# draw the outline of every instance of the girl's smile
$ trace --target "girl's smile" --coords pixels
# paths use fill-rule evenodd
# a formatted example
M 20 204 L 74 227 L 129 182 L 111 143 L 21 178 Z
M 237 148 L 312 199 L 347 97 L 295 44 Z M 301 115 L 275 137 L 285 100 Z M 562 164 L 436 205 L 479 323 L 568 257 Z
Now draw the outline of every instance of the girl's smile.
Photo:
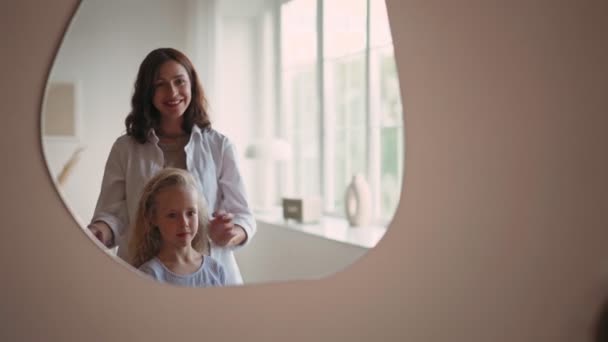
M 185 239 L 193 235 L 189 232 L 182 232 L 184 233 L 179 233 L 178 232 L 177 237 Z

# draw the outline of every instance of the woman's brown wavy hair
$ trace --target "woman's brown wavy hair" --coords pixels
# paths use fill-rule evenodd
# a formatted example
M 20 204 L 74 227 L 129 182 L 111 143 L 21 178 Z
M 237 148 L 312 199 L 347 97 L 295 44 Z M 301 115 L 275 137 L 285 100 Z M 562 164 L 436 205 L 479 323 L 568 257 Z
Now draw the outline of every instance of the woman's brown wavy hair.
M 172 60 L 181 64 L 187 71 L 191 86 L 191 101 L 183 116 L 183 128 L 186 133 L 191 133 L 193 126 L 197 125 L 203 129 L 211 126 L 207 108 L 207 101 L 196 71 L 191 62 L 184 54 L 174 48 L 159 48 L 150 52 L 141 63 L 134 86 L 134 92 L 131 101 L 131 111 L 125 120 L 127 135 L 131 136 L 137 141 L 142 144 L 147 142 L 150 129 L 159 129 L 161 116 L 153 104 L 153 98 L 155 90 L 154 83 L 160 68 L 165 62 Z

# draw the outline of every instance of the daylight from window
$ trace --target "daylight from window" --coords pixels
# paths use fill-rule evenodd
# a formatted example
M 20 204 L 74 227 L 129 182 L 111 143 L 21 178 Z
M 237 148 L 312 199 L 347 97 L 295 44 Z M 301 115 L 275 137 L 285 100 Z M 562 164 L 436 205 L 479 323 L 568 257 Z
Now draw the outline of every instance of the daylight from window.
M 291 0 L 280 5 L 278 26 L 280 39 L 279 81 L 282 89 L 280 105 L 281 110 L 277 111 L 278 133 L 293 146 L 293 157 L 281 168 L 278 187 L 284 195 L 322 197 L 325 215 L 344 216 L 345 204 L 344 193 L 354 174 L 363 174 L 371 191 L 374 222 L 387 224 L 397 208 L 402 183 L 404 136 L 402 108 L 392 42 L 384 0 Z

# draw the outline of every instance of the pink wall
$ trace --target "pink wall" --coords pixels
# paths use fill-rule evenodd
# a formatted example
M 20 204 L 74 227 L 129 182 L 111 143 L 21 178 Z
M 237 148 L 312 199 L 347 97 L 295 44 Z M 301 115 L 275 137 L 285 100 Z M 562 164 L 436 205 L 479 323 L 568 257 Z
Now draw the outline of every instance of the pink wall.
M 586 341 L 600 300 L 608 295 L 608 102 L 605 98 L 608 81 L 608 2 L 596 1 L 459 1 L 388 0 L 403 91 L 407 140 L 405 189 L 397 216 L 381 244 L 348 270 L 323 281 L 202 290 L 167 287 L 138 277 L 100 252 L 79 229 L 62 204 L 44 167 L 39 135 L 39 112 L 46 76 L 76 0 L 37 1 L 25 0 L 0 4 L 3 72 L 0 78 L 0 109 L 4 128 L 0 138 L 3 158 L 1 188 L 4 194 L 0 211 L 4 226 L 0 246 L 1 271 L 0 340 L 49 341 L 93 340 L 108 341 L 194 338 L 210 341 L 349 341 Z

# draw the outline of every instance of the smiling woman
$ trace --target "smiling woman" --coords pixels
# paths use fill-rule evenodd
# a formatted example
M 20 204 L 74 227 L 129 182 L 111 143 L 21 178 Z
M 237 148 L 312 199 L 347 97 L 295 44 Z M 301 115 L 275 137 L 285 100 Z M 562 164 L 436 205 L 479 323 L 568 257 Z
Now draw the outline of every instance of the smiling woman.
M 242 278 L 232 250 L 248 243 L 256 232 L 256 225 L 248 204 L 244 186 L 235 157 L 234 147 L 228 138 L 212 128 L 208 117 L 204 92 L 192 63 L 183 53 L 171 48 L 158 48 L 150 52 L 140 65 L 131 102 L 132 108 L 125 121 L 126 133 L 118 138 L 113 145 L 106 163 L 100 193 L 88 230 L 107 247 L 118 246 L 118 256 L 124 259 L 134 252 L 131 248 L 140 249 L 139 245 L 126 244 L 142 210 L 147 211 L 152 204 L 141 204 L 140 196 L 146 195 L 147 182 L 155 183 L 155 175 L 161 174 L 164 167 L 185 169 L 195 177 L 195 188 L 212 212 L 209 218 L 209 235 L 205 234 L 203 244 L 209 243 L 212 250 L 220 250 L 214 255 L 226 270 L 221 284 L 242 284 Z M 160 230 L 162 237 L 158 252 L 161 256 L 173 239 L 163 235 L 163 227 L 152 222 L 155 230 Z M 145 220 L 159 221 L 153 212 L 145 215 Z M 186 250 L 186 254 L 191 255 L 193 250 Z M 136 267 L 143 260 L 137 260 Z M 186 226 L 187 221 L 179 223 Z
M 160 2 L 111 0 L 103 2 L 83 1 L 66 34 L 52 68 L 48 83 L 77 79 L 82 89 L 82 135 L 70 145 L 62 144 L 45 135 L 43 141 L 49 171 L 55 178 L 72 152 L 81 145 L 86 147 L 59 191 L 83 228 L 92 220 L 91 231 L 108 246 L 121 245 L 116 254 L 125 258 L 128 229 L 118 228 L 129 224 L 135 205 L 109 219 L 103 215 L 113 204 L 103 199 L 118 192 L 105 190 L 108 168 L 129 148 L 118 137 L 125 133 L 139 143 L 147 145 L 151 128 L 156 136 L 150 156 L 162 156 L 140 181 L 129 180 L 122 186 L 135 201 L 146 180 L 164 166 L 196 170 L 195 176 L 208 172 L 207 165 L 216 165 L 218 174 L 202 181 L 201 192 L 213 211 L 227 211 L 216 219 L 238 229 L 225 236 L 210 230 L 211 240 L 230 246 L 252 245 L 235 251 L 246 282 L 314 278 L 328 275 L 349 265 L 377 243 L 391 219 L 399 202 L 404 160 L 404 135 L 401 102 L 384 0 L 357 0 L 354 5 L 336 0 L 260 0 L 256 1 L 214 0 Z M 344 198 L 354 174 L 369 184 L 369 223 L 357 228 L 348 228 Z M 199 127 L 203 137 L 211 123 L 227 140 L 225 159 L 213 157 L 199 165 L 187 155 L 196 131 L 187 127 Z M 281 206 L 285 198 L 300 200 L 314 198 L 319 204 L 320 220 L 305 225 L 282 221 Z M 244 162 L 245 152 L 258 141 L 281 141 L 289 158 L 274 160 L 256 154 Z M 140 66 L 148 75 L 135 73 L 142 57 L 162 46 L 170 46 L 190 57 L 188 62 L 172 57 L 162 63 L 147 58 Z M 301 267 L 309 259 L 311 248 L 328 260 L 316 266 Z M 276 264 L 286 249 L 292 252 L 285 269 Z M 189 110 L 194 105 L 203 115 L 199 121 L 190 121 Z M 225 185 L 235 181 L 248 190 L 231 191 Z M 249 212 L 256 219 L 244 220 L 238 212 Z M 225 206 L 234 195 L 239 206 Z M 155 111 L 165 122 L 155 126 Z M 126 164 L 119 163 L 114 168 L 123 172 Z M 355 240 L 336 237 L 357 236 Z M 256 226 L 261 228 L 252 240 Z M 262 247 L 267 240 L 273 247 Z M 150 102 L 138 100 L 148 96 Z M 139 9 L 146 6 L 145 16 Z

